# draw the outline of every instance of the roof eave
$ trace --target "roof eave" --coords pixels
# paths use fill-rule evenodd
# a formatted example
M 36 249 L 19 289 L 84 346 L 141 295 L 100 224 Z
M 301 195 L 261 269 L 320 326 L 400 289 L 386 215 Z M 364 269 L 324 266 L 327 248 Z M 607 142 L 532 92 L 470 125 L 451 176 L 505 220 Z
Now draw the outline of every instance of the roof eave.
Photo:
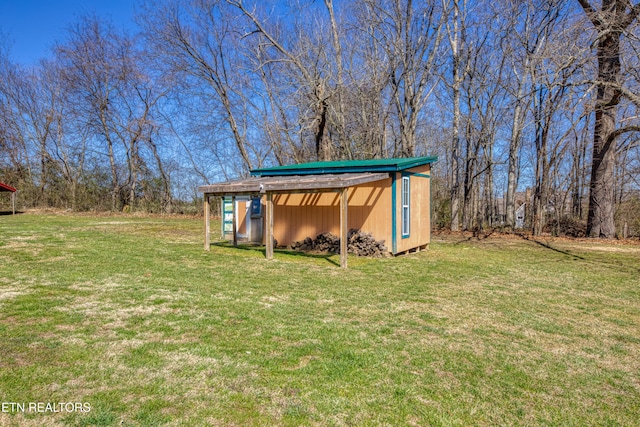
M 338 166 L 334 166 L 307 168 L 299 168 L 283 169 L 273 168 L 257 169 L 250 171 L 251 176 L 257 177 L 280 176 L 307 175 L 335 174 L 338 173 L 358 173 L 369 172 L 374 173 L 393 172 L 397 172 L 416 167 L 437 162 L 437 156 L 425 157 L 417 158 L 413 161 L 400 164 L 372 165 Z
M 318 176 L 309 175 L 299 176 L 278 176 L 251 178 L 243 180 L 206 185 L 198 187 L 198 191 L 210 195 L 257 195 L 266 193 L 305 192 L 317 192 L 332 191 L 386 179 L 389 177 L 388 173 L 367 173 L 337 174 L 325 174 Z
M 376 167 L 331 167 L 311 168 L 280 170 L 259 170 L 251 171 L 251 176 L 261 177 L 278 176 L 312 175 L 318 175 L 342 173 L 358 173 L 369 172 L 374 173 L 389 172 L 393 172 L 398 169 L 394 166 L 378 166 Z

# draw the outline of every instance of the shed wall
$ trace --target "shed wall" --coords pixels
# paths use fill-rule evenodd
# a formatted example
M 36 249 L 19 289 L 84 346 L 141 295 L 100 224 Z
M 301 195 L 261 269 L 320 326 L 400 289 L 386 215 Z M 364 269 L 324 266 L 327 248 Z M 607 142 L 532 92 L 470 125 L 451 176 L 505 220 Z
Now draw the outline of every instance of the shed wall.
M 340 198 L 339 193 L 311 193 L 307 194 L 286 194 L 274 195 L 274 237 L 280 245 L 288 245 L 293 242 L 302 240 L 308 237 L 315 238 L 319 233 L 330 232 L 338 236 L 340 232 L 340 221 L 339 212 Z M 389 248 L 391 247 L 391 223 L 392 210 L 391 206 L 392 180 L 390 178 L 372 183 L 351 187 L 348 192 L 348 227 L 370 233 L 378 240 L 384 240 Z
M 401 253 L 430 243 L 431 222 L 430 191 L 430 164 L 396 173 L 395 189 L 392 178 L 349 188 L 348 227 L 372 234 L 376 240 L 384 240 L 390 251 Z M 274 195 L 274 237 L 280 245 L 286 246 L 293 242 L 303 240 L 307 237 L 315 238 L 319 233 L 330 232 L 336 235 L 340 235 L 339 200 L 339 193 L 310 193 L 306 194 L 286 194 Z M 402 214 L 401 193 L 403 176 L 408 176 L 410 180 L 410 234 L 406 237 L 402 235 Z M 393 249 L 393 212 L 395 208 L 396 245 Z M 395 207 L 391 204 L 395 194 Z
M 250 201 L 244 200 L 238 200 L 236 208 L 237 222 L 237 235 L 247 235 L 247 212 Z
M 430 240 L 431 223 L 430 190 L 430 178 L 426 177 L 430 174 L 430 165 L 413 168 L 396 174 L 396 243 L 396 252 L 404 252 L 422 246 L 429 244 Z M 408 175 L 410 182 L 410 232 L 408 237 L 403 237 L 402 232 L 402 206 L 401 201 L 402 177 Z

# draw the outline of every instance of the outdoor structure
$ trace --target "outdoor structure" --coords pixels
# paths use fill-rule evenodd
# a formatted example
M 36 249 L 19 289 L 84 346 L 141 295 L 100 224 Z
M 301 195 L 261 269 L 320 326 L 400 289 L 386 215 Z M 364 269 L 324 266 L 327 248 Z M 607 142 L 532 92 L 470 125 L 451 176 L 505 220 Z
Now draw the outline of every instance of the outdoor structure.
M 347 236 L 349 228 L 372 234 L 376 240 L 384 240 L 391 253 L 396 254 L 425 248 L 430 242 L 431 217 L 430 208 L 430 179 L 431 165 L 437 161 L 437 157 L 404 158 L 322 162 L 316 162 L 251 170 L 251 178 L 202 186 L 197 189 L 204 194 L 205 234 L 205 250 L 210 248 L 210 197 L 223 197 L 223 234 L 236 244 L 240 235 L 253 242 L 266 244 L 266 258 L 273 258 L 274 239 L 281 247 L 328 231 L 340 237 L 341 266 L 347 267 Z
M 8 185 L 1 182 L 0 183 L 0 192 L 10 192 L 11 194 L 11 198 L 12 212 L 15 216 L 15 200 L 16 188 L 14 188 Z

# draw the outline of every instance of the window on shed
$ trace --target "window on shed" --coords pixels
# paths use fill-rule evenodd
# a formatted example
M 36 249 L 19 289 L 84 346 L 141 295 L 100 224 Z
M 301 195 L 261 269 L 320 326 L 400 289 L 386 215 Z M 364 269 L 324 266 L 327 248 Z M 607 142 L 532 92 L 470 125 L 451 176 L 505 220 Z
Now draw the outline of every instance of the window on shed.
M 402 237 L 409 237 L 410 231 L 410 181 L 409 177 L 402 177 L 402 190 L 401 194 L 402 214 Z

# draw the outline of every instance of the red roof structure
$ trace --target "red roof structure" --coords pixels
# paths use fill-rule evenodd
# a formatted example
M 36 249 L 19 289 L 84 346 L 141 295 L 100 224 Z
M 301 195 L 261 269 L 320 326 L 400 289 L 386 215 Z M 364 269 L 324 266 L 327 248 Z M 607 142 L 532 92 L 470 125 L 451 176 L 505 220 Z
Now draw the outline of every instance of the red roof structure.
M 12 213 L 15 214 L 15 197 L 17 189 L 4 183 L 0 182 L 0 192 L 11 192 Z
M 17 189 L 10 186 L 1 182 L 0 183 L 0 191 L 11 192 L 16 192 L 17 190 Z

